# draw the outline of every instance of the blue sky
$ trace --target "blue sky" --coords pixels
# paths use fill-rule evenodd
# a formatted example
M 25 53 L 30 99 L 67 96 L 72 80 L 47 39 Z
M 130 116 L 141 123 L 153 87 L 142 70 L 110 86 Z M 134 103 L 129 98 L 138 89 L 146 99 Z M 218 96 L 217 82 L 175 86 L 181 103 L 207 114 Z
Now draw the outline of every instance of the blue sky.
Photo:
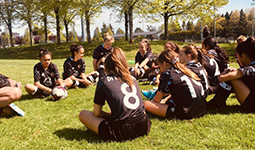
M 115 15 L 110 17 L 109 14 L 112 12 L 108 10 L 103 10 L 103 13 L 98 17 L 100 18 L 95 18 L 94 23 L 91 24 L 91 32 L 92 36 L 95 29 L 97 27 L 101 28 L 104 21 L 108 26 L 110 22 L 111 23 L 115 32 L 118 28 L 122 28 L 120 29 L 124 30 L 124 23 L 116 23 Z M 229 0 L 229 3 L 223 7 L 218 10 L 218 13 L 223 14 L 224 14 L 228 11 L 229 12 L 242 9 L 244 10 L 252 8 L 251 3 L 253 3 L 253 0 Z M 143 22 L 142 18 L 136 18 L 134 21 L 134 29 L 137 27 L 139 27 L 146 31 L 147 24 L 148 25 L 152 23 L 149 23 Z M 75 29 L 78 33 L 78 35 L 81 35 L 81 22 L 79 18 L 77 18 L 76 22 Z M 20 33 L 22 35 L 24 34 L 25 28 L 28 28 L 25 26 L 21 28 L 14 27 L 13 31 L 16 32 Z M 163 19 L 162 22 L 151 24 L 154 26 L 158 27 L 159 26 L 162 24 L 163 24 Z M 254 4 L 255 2 L 255 0 L 254 0 Z M 68 29 L 71 30 L 71 29 L 72 28 Z M 53 32 L 55 31 L 54 29 Z

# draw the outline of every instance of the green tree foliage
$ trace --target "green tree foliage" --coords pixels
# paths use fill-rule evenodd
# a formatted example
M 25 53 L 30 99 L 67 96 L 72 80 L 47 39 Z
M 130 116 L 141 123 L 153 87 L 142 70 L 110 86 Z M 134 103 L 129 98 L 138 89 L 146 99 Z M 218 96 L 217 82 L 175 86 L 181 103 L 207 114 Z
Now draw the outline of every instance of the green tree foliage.
M 180 14 L 183 18 L 185 16 L 193 18 L 193 17 L 206 19 L 210 19 L 215 10 L 220 7 L 227 4 L 229 0 L 223 0 L 215 2 L 215 0 L 164 0 L 150 0 L 146 1 L 149 7 L 144 8 L 144 12 L 146 13 L 150 13 L 151 14 L 151 18 L 158 21 L 160 16 L 164 18 L 164 30 L 165 34 L 164 36 L 165 40 L 168 36 L 167 37 L 168 31 L 168 23 L 169 17 L 174 16 L 180 16 Z
M 107 27 L 107 32 L 109 35 L 113 35 L 113 34 L 112 30 L 110 26 Z
M 182 30 L 185 31 L 186 29 L 186 24 L 185 20 L 183 20 L 182 25 Z
M 86 26 L 86 31 L 87 35 L 88 43 L 90 43 L 93 41 L 91 40 L 90 25 L 91 23 L 96 16 L 97 18 L 99 14 L 102 13 L 102 9 L 105 4 L 105 1 L 99 0 L 76 0 L 78 5 L 76 6 L 79 7 L 80 16 L 85 18 Z
M 27 26 L 28 24 L 29 36 L 30 46 L 34 45 L 33 44 L 33 34 L 32 36 L 33 28 L 32 30 L 33 20 L 35 19 L 37 10 L 35 6 L 36 6 L 36 1 L 26 0 L 20 0 L 18 5 L 16 5 L 15 10 L 17 12 L 18 16 L 18 18 L 22 21 L 26 22 Z
M 138 33 L 145 32 L 139 27 L 137 27 L 134 32 L 134 33 Z
M 118 28 L 116 32 L 116 34 L 124 34 L 125 32 L 120 28 Z M 117 37 L 114 39 L 119 40 L 125 40 L 125 37 Z
M 17 5 L 16 1 L 12 0 L 1 0 L 0 3 L 0 14 L 1 18 L 8 28 L 9 34 L 9 41 L 11 41 L 10 44 L 13 48 L 14 44 L 14 43 L 12 39 L 13 39 L 13 35 L 12 28 L 14 21 L 16 21 L 17 17 L 17 14 L 15 10 L 15 6 Z
M 101 33 L 103 36 L 106 32 L 107 34 L 108 29 L 106 24 L 105 23 L 104 21 L 101 29 Z
M 68 42 L 69 38 L 69 34 L 68 27 L 70 23 L 73 23 L 73 19 L 77 16 L 78 12 L 77 11 L 79 10 L 75 9 L 76 4 L 75 6 L 74 4 L 76 3 L 71 3 L 70 1 L 69 5 L 67 5 L 63 6 L 63 10 L 62 8 L 63 14 L 63 20 L 66 32 L 66 42 Z
M 188 31 L 194 31 L 194 26 L 193 22 L 189 20 L 187 23 L 187 28 L 186 26 L 187 30 Z
M 93 41 L 102 42 L 103 42 L 102 33 L 101 35 L 100 31 L 98 27 L 94 30 L 94 34 Z
M 239 20 L 239 13 L 237 10 L 235 11 L 232 13 L 231 12 L 230 18 L 226 25 L 226 36 L 238 37 L 236 36 L 238 36 Z
M 239 23 L 239 33 L 237 34 L 242 35 L 247 35 L 247 27 L 248 23 L 246 14 L 244 12 L 242 8 L 240 12 Z

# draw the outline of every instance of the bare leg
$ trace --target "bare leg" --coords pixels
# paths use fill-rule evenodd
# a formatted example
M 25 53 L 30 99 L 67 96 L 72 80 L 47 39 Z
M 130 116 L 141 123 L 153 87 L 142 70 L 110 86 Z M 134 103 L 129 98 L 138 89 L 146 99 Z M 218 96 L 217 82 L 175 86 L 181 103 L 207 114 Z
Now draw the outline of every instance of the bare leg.
M 67 79 L 63 80 L 63 82 L 67 88 L 70 88 L 73 84 L 73 82 L 71 78 L 65 78 Z
M 98 134 L 98 128 L 100 123 L 104 120 L 105 120 L 105 119 L 98 117 L 94 116 L 93 112 L 85 110 L 82 110 L 79 115 L 79 118 L 82 123 L 89 129 L 95 133 Z
M 235 92 L 237 98 L 241 105 L 242 104 L 243 104 L 248 95 L 249 95 L 250 91 L 250 90 L 247 86 L 242 80 L 238 79 L 236 80 L 232 80 L 231 82 Z
M 4 87 L 0 89 L 0 107 L 2 107 L 6 106 L 11 103 L 18 100 L 21 97 L 22 93 L 21 89 L 20 88 L 8 87 Z
M 167 109 L 169 105 L 163 104 L 158 103 L 153 101 L 145 101 L 144 104 L 146 111 L 147 111 L 158 116 L 162 117 L 166 117 L 166 115 Z
M 26 84 L 25 86 L 25 90 L 30 94 L 31 94 L 35 91 L 36 87 L 35 85 L 31 84 Z

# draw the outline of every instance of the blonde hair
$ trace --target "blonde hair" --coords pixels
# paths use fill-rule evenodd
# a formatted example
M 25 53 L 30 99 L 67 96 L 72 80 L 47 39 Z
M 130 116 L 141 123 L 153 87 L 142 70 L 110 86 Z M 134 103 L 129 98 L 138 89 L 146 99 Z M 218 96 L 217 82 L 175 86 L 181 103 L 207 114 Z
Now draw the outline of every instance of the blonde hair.
M 106 72 L 110 74 L 112 74 L 116 77 L 117 77 L 120 82 L 124 82 L 128 84 L 131 88 L 132 90 L 132 85 L 134 85 L 132 77 L 128 69 L 128 64 L 125 56 L 122 49 L 118 47 L 114 48 L 113 48 L 111 53 L 107 56 L 104 63 Z
M 114 42 L 114 38 L 110 35 L 108 34 L 110 33 L 105 33 L 104 36 L 104 42 L 107 41 L 111 41 L 113 43 Z
M 179 70 L 183 73 L 195 80 L 200 80 L 200 78 L 193 72 L 187 68 L 182 64 L 178 61 L 178 54 L 175 52 L 171 50 L 164 50 L 159 56 L 157 59 L 157 61 L 159 64 L 163 64 L 163 62 L 165 62 L 173 66 Z
M 238 45 L 243 42 L 247 40 L 247 39 L 244 35 L 240 35 L 237 39 L 237 45 Z

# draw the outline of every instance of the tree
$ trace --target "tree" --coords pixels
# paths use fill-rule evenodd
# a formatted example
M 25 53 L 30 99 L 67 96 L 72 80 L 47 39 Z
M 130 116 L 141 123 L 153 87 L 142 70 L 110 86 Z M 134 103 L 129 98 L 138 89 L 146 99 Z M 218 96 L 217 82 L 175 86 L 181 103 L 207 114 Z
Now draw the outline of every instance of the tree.
M 226 36 L 232 36 L 236 38 L 237 38 L 238 34 L 239 22 L 239 14 L 237 10 L 235 11 L 232 13 L 231 13 L 229 21 L 227 22 L 226 31 Z
M 64 11 L 64 13 L 63 20 L 66 32 L 66 42 L 68 42 L 69 38 L 69 34 L 67 33 L 69 33 L 68 29 L 68 25 L 73 22 L 71 21 L 74 19 L 78 12 L 74 9 L 69 7 L 71 6 L 70 5 L 67 5 L 63 7 L 67 7 L 63 9 Z
M 211 0 L 170 0 L 149 0 L 145 2 L 147 2 L 148 6 L 149 7 L 145 8 L 144 13 L 149 13 L 151 14 L 151 18 L 158 22 L 160 16 L 164 18 L 164 38 L 167 39 L 168 31 L 168 23 L 169 17 L 174 16 L 178 16 L 182 15 L 183 17 L 185 16 L 193 18 L 202 18 L 211 17 L 214 12 L 212 9 L 216 10 L 220 7 L 227 4 L 229 0 L 223 0 L 215 2 Z
M 89 43 L 93 42 L 91 41 L 90 26 L 92 20 L 93 22 L 93 18 L 98 17 L 96 16 L 102 12 L 102 7 L 104 6 L 105 2 L 101 0 L 78 0 L 78 4 L 80 11 L 80 13 L 81 17 L 85 17 L 86 27 L 86 28 L 88 43 Z
M 137 27 L 134 32 L 137 33 L 145 32 L 139 27 Z
M 15 6 L 17 3 L 13 0 L 1 0 L 0 3 L 0 14 L 1 18 L 5 23 L 8 28 L 9 34 L 9 40 L 12 48 L 14 45 L 13 39 L 12 26 L 13 22 L 15 21 L 17 16 L 15 11 L 13 10 L 15 10 Z
M 101 33 L 103 36 L 106 32 L 107 34 L 107 31 L 108 29 L 106 24 L 105 23 L 104 21 L 101 29 Z
M 185 20 L 183 20 L 182 25 L 182 30 L 185 31 L 186 29 L 186 25 Z
M 102 42 L 103 42 L 103 39 L 98 27 L 94 30 L 94 34 L 93 41 Z
M 242 8 L 240 12 L 239 22 L 239 26 L 238 31 L 239 29 L 239 35 L 247 35 L 247 27 L 248 23 L 246 14 L 244 12 Z
M 187 30 L 188 31 L 193 31 L 194 30 L 194 26 L 193 22 L 189 20 L 187 23 L 187 28 L 186 26 Z
M 33 44 L 33 36 L 32 34 L 33 30 L 32 28 L 33 20 L 35 17 L 35 13 L 37 10 L 35 6 L 36 5 L 35 1 L 27 0 L 20 0 L 19 3 L 19 5 L 16 5 L 15 10 L 18 15 L 18 18 L 23 21 L 27 23 L 28 26 L 30 46 L 34 45 Z
M 124 34 L 125 32 L 120 28 L 118 28 L 116 32 L 116 34 Z M 125 40 L 125 38 L 123 37 L 116 37 L 116 40 Z
M 111 24 L 109 24 L 109 28 L 110 28 L 112 33 L 114 34 L 114 30 Z
M 151 25 L 147 25 L 147 30 L 151 32 L 154 31 L 156 31 L 156 27 L 154 27 Z M 152 42 L 152 40 L 157 38 L 156 37 L 155 35 L 147 35 L 146 38 L 150 39 Z
M 110 26 L 107 28 L 107 32 L 109 35 L 113 35 L 113 33 L 111 27 Z

